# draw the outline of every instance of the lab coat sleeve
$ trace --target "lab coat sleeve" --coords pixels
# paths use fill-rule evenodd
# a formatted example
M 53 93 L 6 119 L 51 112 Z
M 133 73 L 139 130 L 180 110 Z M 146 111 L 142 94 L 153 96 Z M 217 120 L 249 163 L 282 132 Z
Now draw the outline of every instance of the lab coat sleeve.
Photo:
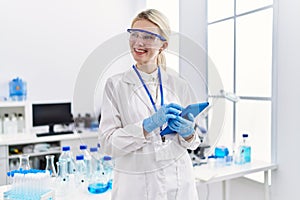
M 101 118 L 99 130 L 99 138 L 101 147 L 106 154 L 116 158 L 137 150 L 145 146 L 147 142 L 144 136 L 142 125 L 142 121 L 134 124 L 130 124 L 124 127 L 123 127 L 121 119 L 120 111 L 118 107 L 118 98 L 117 91 L 112 80 L 109 78 L 105 87 L 101 112 Z

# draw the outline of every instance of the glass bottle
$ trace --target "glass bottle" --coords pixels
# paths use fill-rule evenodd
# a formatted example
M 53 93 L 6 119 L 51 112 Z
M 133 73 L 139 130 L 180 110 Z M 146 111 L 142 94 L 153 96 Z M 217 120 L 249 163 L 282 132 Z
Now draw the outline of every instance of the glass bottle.
M 45 170 L 49 170 L 51 175 L 51 177 L 56 177 L 57 175 L 56 170 L 54 164 L 54 160 L 55 156 L 53 155 L 47 155 L 45 156 L 46 160 L 46 166 Z
M 251 148 L 248 137 L 250 135 L 246 134 L 244 134 L 242 135 L 243 139 L 241 146 L 242 150 L 244 153 L 244 163 L 250 163 L 251 161 Z
M 19 156 L 20 163 L 19 165 L 19 169 L 25 170 L 29 170 L 31 167 L 30 168 L 29 158 L 30 156 L 26 154 L 23 154 Z
M 112 189 L 113 179 L 113 171 L 114 165 L 111 157 L 109 156 L 104 156 L 103 159 L 103 168 L 105 175 L 106 176 L 108 181 L 108 185 L 109 189 Z

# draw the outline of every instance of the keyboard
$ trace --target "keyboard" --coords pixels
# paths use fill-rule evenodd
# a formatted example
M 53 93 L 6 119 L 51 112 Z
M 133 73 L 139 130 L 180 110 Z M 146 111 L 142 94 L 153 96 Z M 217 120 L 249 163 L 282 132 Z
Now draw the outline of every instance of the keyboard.
M 74 132 L 72 131 L 62 131 L 58 132 L 53 132 L 41 133 L 37 133 L 36 135 L 37 137 L 52 136 L 62 135 L 69 134 L 74 134 Z

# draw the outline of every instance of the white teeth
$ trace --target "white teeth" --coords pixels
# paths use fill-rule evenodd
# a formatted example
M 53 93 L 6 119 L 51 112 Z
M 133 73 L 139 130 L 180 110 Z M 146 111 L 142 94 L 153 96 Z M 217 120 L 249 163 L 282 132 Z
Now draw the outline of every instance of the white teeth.
M 139 49 L 135 49 L 136 52 L 145 52 L 145 50 Z

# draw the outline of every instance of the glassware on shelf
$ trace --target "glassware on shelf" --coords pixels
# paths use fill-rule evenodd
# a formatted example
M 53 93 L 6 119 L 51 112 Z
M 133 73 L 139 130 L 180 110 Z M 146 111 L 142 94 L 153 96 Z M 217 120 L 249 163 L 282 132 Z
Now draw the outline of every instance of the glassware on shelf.
M 19 169 L 26 170 L 27 170 L 31 169 L 29 161 L 29 157 L 31 157 L 27 154 L 23 154 L 19 156 L 19 161 L 20 159 L 19 164 L 20 162 L 19 167 Z
M 51 177 L 56 177 L 57 175 L 56 170 L 54 164 L 54 160 L 55 156 L 53 155 L 47 155 L 45 156 L 46 160 L 46 166 L 45 170 L 49 170 L 51 175 Z

